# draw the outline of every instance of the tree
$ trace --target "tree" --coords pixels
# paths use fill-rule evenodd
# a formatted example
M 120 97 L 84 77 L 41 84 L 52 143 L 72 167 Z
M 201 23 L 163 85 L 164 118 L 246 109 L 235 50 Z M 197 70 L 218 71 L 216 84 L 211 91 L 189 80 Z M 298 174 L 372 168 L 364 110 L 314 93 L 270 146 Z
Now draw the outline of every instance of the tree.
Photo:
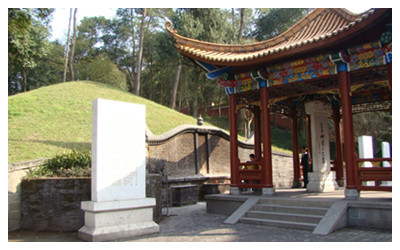
M 176 97 L 179 83 L 179 79 L 182 67 L 182 63 L 180 59 L 179 61 L 176 69 L 174 81 L 170 97 L 170 107 L 171 109 L 175 109 L 176 101 Z
M 90 60 L 101 54 L 108 57 L 118 68 L 122 72 L 126 75 L 126 82 L 128 85 L 128 90 L 132 93 L 134 88 L 133 84 L 134 80 L 132 73 L 134 73 L 135 61 L 134 52 L 132 52 L 132 32 L 131 22 L 130 9 L 117 9 L 117 18 L 109 19 L 101 16 L 97 17 L 83 18 L 78 28 L 78 33 L 74 58 L 75 62 L 79 63 L 80 67 L 86 67 Z M 85 79 L 85 76 L 80 71 L 76 72 L 78 79 Z
M 30 83 L 29 85 L 31 90 L 40 87 L 62 82 L 63 74 L 63 62 L 65 57 L 64 52 L 64 46 L 57 41 L 54 41 L 49 43 L 48 51 L 38 62 L 34 70 L 30 71 L 27 78 Z
M 77 32 L 77 25 L 76 20 L 77 8 L 75 8 L 74 13 L 74 19 L 73 26 L 74 26 L 72 39 L 71 42 L 70 60 L 69 61 L 70 79 L 70 81 L 74 81 L 74 72 L 73 67 L 74 53 L 76 40 Z
M 104 54 L 101 54 L 89 60 L 86 64 L 82 66 L 81 71 L 83 72 L 81 76 L 85 79 L 104 83 L 112 85 L 123 90 L 127 90 L 126 77 L 124 73 L 120 71 L 116 65 Z
M 235 42 L 237 37 L 235 36 L 236 32 L 236 28 L 232 24 L 228 22 L 230 14 L 228 10 L 223 9 L 209 8 L 200 8 L 198 9 L 179 9 L 176 17 L 172 20 L 175 28 L 178 30 L 178 33 L 184 36 L 200 40 L 205 41 L 216 43 L 223 43 L 230 44 Z
M 136 65 L 136 71 L 135 90 L 135 95 L 139 96 L 140 94 L 140 82 L 141 70 L 142 60 L 143 48 L 144 30 L 145 20 L 146 16 L 147 8 L 145 8 L 143 9 L 141 25 L 140 30 L 139 49 L 137 56 Z
M 136 38 L 137 34 L 136 29 L 137 24 L 136 19 L 136 13 L 134 8 L 119 8 L 116 13 L 117 19 L 113 21 L 112 29 L 115 35 L 112 40 L 117 43 L 108 48 L 114 51 L 118 51 L 119 53 L 118 57 L 115 57 L 118 67 L 126 73 L 127 77 L 128 87 L 130 92 L 134 93 L 135 85 L 136 74 L 135 74 L 137 53 L 136 44 Z
M 256 38 L 259 41 L 266 40 L 274 37 L 284 32 L 311 11 L 311 9 L 287 8 L 274 8 L 276 9 L 271 9 L 267 12 L 261 12 L 257 21 L 256 22 L 256 29 L 252 32 L 252 36 Z
M 238 29 L 232 25 L 231 19 L 232 15 L 231 11 L 223 9 L 177 9 L 175 15 L 171 16 L 171 20 L 174 28 L 182 35 L 191 38 L 210 42 L 232 44 L 237 42 L 237 34 Z M 184 85 L 192 91 L 185 91 L 185 94 L 178 94 L 181 98 L 180 102 L 187 103 L 191 106 L 192 114 L 193 116 L 197 116 L 197 110 L 198 106 L 208 107 L 213 102 L 219 102 L 218 90 L 220 87 L 213 81 L 206 78 L 203 72 L 196 67 L 193 63 L 185 59 L 183 61 L 183 67 L 189 68 L 185 72 L 186 76 L 181 76 L 185 80 Z M 184 91 L 184 87 L 180 88 L 178 86 L 178 91 Z
M 245 128 L 244 126 L 244 135 L 246 139 L 250 138 L 251 136 L 251 123 L 252 123 L 254 119 L 254 115 L 253 112 L 246 108 L 242 109 L 241 109 L 243 116 Z
M 240 10 L 240 22 L 238 36 L 238 40 L 239 42 L 242 36 L 243 29 L 244 15 L 244 10 L 246 9 L 242 8 Z
M 49 49 L 49 44 L 47 40 L 49 33 L 49 29 L 48 24 L 50 16 L 54 9 L 8 9 L 8 67 L 9 65 L 8 76 L 9 94 L 12 94 L 29 90 L 30 86 L 28 80 L 28 76 L 31 70 L 35 68 L 42 57 L 46 55 Z
M 133 91 L 134 81 L 133 79 L 136 79 L 135 72 L 135 61 L 134 61 L 136 50 L 135 35 L 135 31 L 134 14 L 134 9 L 132 8 L 130 8 L 130 21 L 131 27 L 130 27 L 132 42 L 132 64 L 131 68 L 132 82 L 131 87 Z
M 70 39 L 70 31 L 72 15 L 72 7 L 70 10 L 70 14 L 68 28 L 67 43 L 65 49 L 65 56 L 64 67 L 63 78 L 63 82 L 67 81 L 66 80 L 66 75 L 68 60 Z

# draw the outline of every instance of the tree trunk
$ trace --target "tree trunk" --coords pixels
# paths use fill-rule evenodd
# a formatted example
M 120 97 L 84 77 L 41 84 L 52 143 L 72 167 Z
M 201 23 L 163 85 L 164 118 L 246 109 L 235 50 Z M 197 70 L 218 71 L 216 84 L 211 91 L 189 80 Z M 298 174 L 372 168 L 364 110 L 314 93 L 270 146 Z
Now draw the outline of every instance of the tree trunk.
M 24 86 L 24 92 L 28 91 L 27 90 L 27 80 L 26 73 L 26 69 L 23 65 L 22 70 L 22 71 Z
M 240 24 L 239 28 L 238 41 L 240 42 L 242 35 L 244 15 L 244 10 L 246 9 L 242 8 L 240 10 Z
M 233 27 L 235 27 L 235 12 L 234 8 L 231 8 L 231 12 L 232 22 Z
M 196 118 L 197 118 L 198 112 L 197 113 L 198 105 L 198 100 L 197 93 L 194 97 L 191 108 L 191 115 Z
M 130 82 L 130 87 L 129 85 L 130 92 L 134 93 L 135 78 L 135 70 L 136 66 L 135 59 L 136 48 L 135 39 L 135 25 L 133 19 L 134 21 L 134 9 L 132 8 L 130 8 L 130 14 L 131 28 L 132 46 L 132 69 L 130 73 L 130 78 L 132 79 L 128 82 Z
M 143 10 L 143 15 L 141 23 L 140 32 L 139 49 L 137 58 L 137 62 L 136 81 L 135 90 L 134 94 L 138 96 L 139 96 L 140 92 L 140 82 L 141 70 L 141 66 L 143 50 L 144 31 L 144 27 L 146 14 L 147 10 L 145 7 Z
M 73 63 L 74 53 L 76 38 L 77 29 L 76 16 L 77 12 L 77 8 L 75 8 L 74 13 L 74 18 L 73 27 L 74 25 L 73 36 L 71 42 L 71 48 L 69 60 L 70 77 L 70 81 L 74 81 L 74 76 Z
M 179 60 L 176 70 L 175 75 L 175 77 L 172 90 L 171 92 L 170 103 L 170 107 L 171 109 L 175 109 L 176 103 L 176 98 L 179 81 L 182 66 L 182 62 L 183 61 Z
M 223 98 L 222 95 L 222 88 L 219 88 L 218 99 L 217 98 L 218 113 L 218 117 L 221 117 L 221 99 Z
M 67 81 L 66 80 L 66 76 L 68 61 L 70 38 L 71 18 L 72 20 L 72 7 L 70 10 L 70 15 L 68 29 L 68 33 L 67 44 L 65 50 L 65 56 L 64 67 L 63 78 L 63 82 Z
M 253 117 L 253 113 L 247 109 L 245 108 L 241 110 L 243 114 L 244 130 L 244 135 L 246 139 L 246 140 L 250 137 L 251 129 L 251 124 Z

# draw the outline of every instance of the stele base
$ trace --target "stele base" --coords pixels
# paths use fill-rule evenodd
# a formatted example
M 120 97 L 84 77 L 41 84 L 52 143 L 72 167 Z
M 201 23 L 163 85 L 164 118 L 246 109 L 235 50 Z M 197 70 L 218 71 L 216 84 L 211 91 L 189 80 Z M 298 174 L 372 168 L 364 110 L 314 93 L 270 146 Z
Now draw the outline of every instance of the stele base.
M 85 225 L 78 232 L 78 236 L 82 239 L 86 241 L 98 242 L 103 241 L 112 241 L 150 234 L 159 233 L 159 227 L 153 220 L 153 208 L 155 204 L 155 198 L 141 198 L 131 200 L 98 202 L 88 201 L 81 202 L 81 208 L 85 213 Z
M 336 182 L 336 173 L 332 171 L 328 171 L 330 172 L 309 172 L 308 174 L 308 178 L 309 182 L 307 185 L 307 192 L 315 192 L 319 193 L 326 192 L 331 192 L 336 190 L 339 188 Z

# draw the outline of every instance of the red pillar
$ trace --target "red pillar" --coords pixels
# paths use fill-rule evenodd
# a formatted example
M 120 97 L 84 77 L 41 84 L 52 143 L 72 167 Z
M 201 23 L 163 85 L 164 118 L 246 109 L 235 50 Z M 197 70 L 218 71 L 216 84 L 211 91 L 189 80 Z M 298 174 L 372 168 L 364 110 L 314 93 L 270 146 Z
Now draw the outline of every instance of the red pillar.
M 332 105 L 335 134 L 335 147 L 336 157 L 335 162 L 336 180 L 339 186 L 342 187 L 344 186 L 344 179 L 343 164 L 342 133 L 340 122 L 340 110 L 339 106 L 335 105 Z
M 262 113 L 262 126 L 263 136 L 262 134 L 263 142 L 263 148 L 262 169 L 262 186 L 266 188 L 273 188 L 272 173 L 272 161 L 271 138 L 270 118 L 269 111 L 269 93 L 267 87 L 260 87 L 261 96 L 260 94 L 261 101 Z
M 236 101 L 236 95 L 234 94 L 229 94 L 229 111 L 230 133 L 230 148 L 231 182 L 231 187 L 237 187 L 238 183 L 238 168 L 239 164 L 238 153 L 238 147 L 237 126 L 237 122 Z
M 344 136 L 345 161 L 346 165 L 346 189 L 351 190 L 356 190 L 357 186 L 356 179 L 356 174 L 357 168 L 355 160 L 355 155 L 354 136 L 353 127 L 351 95 L 350 82 L 349 77 L 349 73 L 345 71 L 340 71 L 338 77 L 339 75 L 339 88 L 341 97 L 342 111 L 343 126 Z
M 254 148 L 255 146 L 254 153 L 255 155 L 257 160 L 261 160 L 261 125 L 260 112 L 260 108 L 257 106 L 255 106 L 254 109 Z
M 390 88 L 391 91 L 392 89 L 392 63 L 390 63 L 387 65 L 388 71 L 388 76 Z
M 292 118 L 291 116 L 292 124 L 292 144 L 293 164 L 293 188 L 301 188 L 302 186 L 300 175 L 299 157 L 298 138 L 298 128 L 297 113 L 297 109 L 296 107 L 292 107 Z

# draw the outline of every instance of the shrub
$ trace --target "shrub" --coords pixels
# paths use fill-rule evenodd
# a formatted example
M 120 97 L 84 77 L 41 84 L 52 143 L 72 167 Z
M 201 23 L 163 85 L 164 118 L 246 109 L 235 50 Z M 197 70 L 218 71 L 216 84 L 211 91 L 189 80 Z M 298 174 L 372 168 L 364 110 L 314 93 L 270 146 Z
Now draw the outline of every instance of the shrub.
M 44 164 L 32 170 L 30 169 L 27 174 L 27 178 L 52 177 L 90 177 L 91 173 L 91 156 L 90 152 L 84 151 L 85 152 L 80 152 L 73 150 L 71 152 L 59 154 L 45 162 Z

